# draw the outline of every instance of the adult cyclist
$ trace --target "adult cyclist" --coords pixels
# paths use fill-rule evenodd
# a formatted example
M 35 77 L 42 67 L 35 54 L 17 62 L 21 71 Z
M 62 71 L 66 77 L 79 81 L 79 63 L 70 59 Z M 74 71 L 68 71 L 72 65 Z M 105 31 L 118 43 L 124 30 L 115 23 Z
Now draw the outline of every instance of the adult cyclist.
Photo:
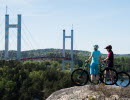
M 114 64 L 114 55 L 112 50 L 112 46 L 110 45 L 106 46 L 105 49 L 106 49 L 108 53 L 107 57 L 102 61 L 105 62 L 106 62 L 107 66 L 107 67 L 112 68 L 113 68 Z M 110 71 L 104 73 L 107 73 L 105 74 L 111 73 L 109 74 L 112 81 L 113 81 L 113 73 Z M 105 81 L 106 81 L 106 80 L 105 79 Z
M 99 75 L 98 74 L 99 74 L 99 61 L 101 60 L 101 54 L 100 51 L 98 50 L 99 46 L 97 45 L 92 46 L 94 47 L 94 51 L 92 52 L 88 60 L 85 61 L 88 62 L 91 60 L 91 64 L 90 64 L 90 75 L 91 75 L 91 81 L 94 81 L 96 79 L 97 80 L 99 79 Z M 92 60 L 91 60 L 92 59 Z
M 106 46 L 105 48 L 108 52 L 107 58 L 102 61 L 106 61 L 107 63 L 107 67 L 108 67 L 112 68 L 114 64 L 114 55 L 112 50 L 112 46 L 110 45 Z

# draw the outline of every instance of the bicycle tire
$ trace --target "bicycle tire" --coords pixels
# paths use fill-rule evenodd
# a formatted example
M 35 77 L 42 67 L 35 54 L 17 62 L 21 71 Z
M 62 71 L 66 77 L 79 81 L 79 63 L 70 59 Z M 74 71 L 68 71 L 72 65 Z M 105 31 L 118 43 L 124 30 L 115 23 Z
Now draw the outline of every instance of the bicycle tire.
M 89 76 L 87 72 L 85 70 L 81 69 L 77 69 L 73 71 L 71 75 L 71 80 L 74 84 L 74 85 L 78 86 L 82 86 L 86 84 L 87 84 L 88 80 L 89 80 Z M 77 76 L 76 77 L 76 75 L 77 75 Z
M 118 78 L 118 76 L 117 71 L 109 67 L 105 68 L 102 72 L 101 70 L 100 77 L 100 81 L 107 85 L 113 85 L 117 82 Z M 111 75 L 110 76 L 110 74 L 111 74 Z
M 130 82 L 130 75 L 128 73 L 121 71 L 123 72 L 119 72 L 117 73 L 118 75 L 118 81 L 116 83 L 117 86 L 125 87 L 129 86 Z

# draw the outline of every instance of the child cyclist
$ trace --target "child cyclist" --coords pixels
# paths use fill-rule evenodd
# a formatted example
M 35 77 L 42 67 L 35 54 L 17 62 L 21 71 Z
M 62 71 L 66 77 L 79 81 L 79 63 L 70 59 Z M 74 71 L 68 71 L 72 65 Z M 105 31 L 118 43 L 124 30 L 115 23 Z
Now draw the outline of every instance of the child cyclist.
M 98 74 L 99 74 L 99 69 L 98 66 L 99 66 L 99 62 L 101 60 L 101 54 L 100 51 L 98 49 L 100 47 L 98 45 L 95 45 L 93 46 L 94 47 L 94 51 L 92 52 L 88 60 L 85 61 L 88 62 L 91 60 L 91 64 L 90 64 L 90 75 L 91 75 L 91 81 L 94 81 L 96 79 L 97 80 L 99 79 L 99 75 Z M 91 59 L 92 59 L 92 60 Z

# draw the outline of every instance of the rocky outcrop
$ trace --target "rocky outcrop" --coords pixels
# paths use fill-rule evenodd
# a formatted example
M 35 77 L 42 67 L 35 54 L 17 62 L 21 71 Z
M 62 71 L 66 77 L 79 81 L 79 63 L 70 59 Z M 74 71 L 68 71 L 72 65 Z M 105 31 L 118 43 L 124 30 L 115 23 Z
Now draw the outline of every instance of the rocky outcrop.
M 113 86 L 115 87 L 109 86 L 101 86 L 99 85 L 95 86 L 91 86 L 88 85 L 84 86 L 77 86 L 69 88 L 63 89 L 60 90 L 55 92 L 49 96 L 46 100 L 130 100 L 129 98 L 120 98 L 119 93 L 117 94 L 113 92 L 114 90 L 119 91 L 120 91 L 121 88 L 117 87 Z M 104 92 L 105 92 L 104 90 L 106 90 L 106 93 L 109 91 L 110 92 L 112 92 L 110 94 L 106 96 Z M 111 87 L 113 89 L 110 91 Z

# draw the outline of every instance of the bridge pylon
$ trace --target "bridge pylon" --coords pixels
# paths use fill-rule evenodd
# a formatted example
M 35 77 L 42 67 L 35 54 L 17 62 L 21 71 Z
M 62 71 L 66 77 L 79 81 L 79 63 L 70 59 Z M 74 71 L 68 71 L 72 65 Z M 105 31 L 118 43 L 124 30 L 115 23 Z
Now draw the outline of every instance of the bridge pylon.
M 5 16 L 5 52 L 4 56 L 5 60 L 9 59 L 9 53 L 8 55 L 9 47 L 9 28 L 17 28 L 17 60 L 20 60 L 21 58 L 21 16 L 22 15 L 18 14 L 18 23 L 16 24 L 9 24 L 9 16 L 7 13 Z
M 62 62 L 62 70 L 66 69 L 65 68 L 65 62 L 70 62 L 71 63 L 70 70 L 71 71 L 73 71 L 74 62 L 73 53 L 73 32 L 74 32 L 72 28 L 71 32 L 71 36 L 66 36 L 65 34 L 65 30 L 63 30 L 63 57 L 66 57 L 65 52 L 65 42 L 66 38 L 72 39 L 71 40 L 71 48 L 70 52 L 71 56 L 70 58 L 72 59 L 68 60 L 63 59 Z

